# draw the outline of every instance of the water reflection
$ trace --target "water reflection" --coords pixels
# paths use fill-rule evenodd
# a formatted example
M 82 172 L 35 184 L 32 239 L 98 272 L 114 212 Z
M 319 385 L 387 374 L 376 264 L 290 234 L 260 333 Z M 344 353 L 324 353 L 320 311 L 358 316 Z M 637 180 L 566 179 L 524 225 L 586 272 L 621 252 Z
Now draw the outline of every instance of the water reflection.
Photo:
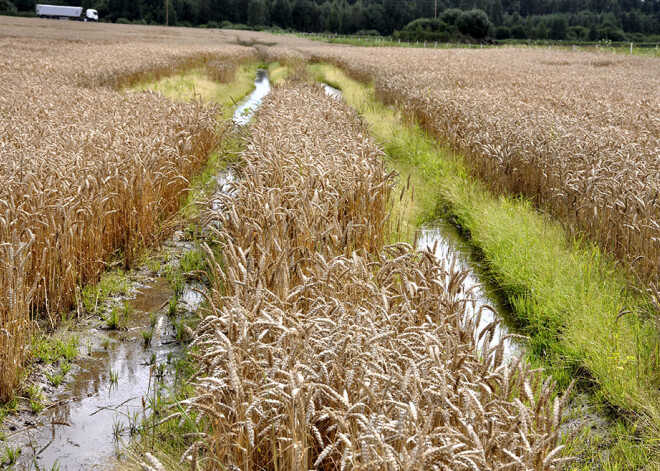
M 133 316 L 129 319 L 126 331 L 103 331 L 95 337 L 107 337 L 107 344 L 98 345 L 88 354 L 85 348 L 86 339 L 80 339 L 84 351 L 76 362 L 79 368 L 73 375 L 72 380 L 54 400 L 56 405 L 38 417 L 38 431 L 29 437 L 29 443 L 22 447 L 22 454 L 15 469 L 53 469 L 68 470 L 107 469 L 115 458 L 118 443 L 130 439 L 130 425 L 145 413 L 142 397 L 154 394 L 154 378 L 150 363 L 171 364 L 181 351 L 180 347 L 173 341 L 173 328 L 165 315 L 161 316 L 164 320 L 163 332 L 158 338 L 154 337 L 151 346 L 145 348 L 141 333 L 143 329 L 148 329 L 150 324 L 149 312 L 157 311 L 165 306 L 173 294 L 165 279 L 157 278 L 154 283 L 141 287 L 135 299 L 129 301 L 134 310 Z M 172 384 L 172 367 L 165 382 Z M 121 433 L 117 436 L 115 432 L 120 429 Z
M 256 89 L 244 100 L 239 104 L 234 113 L 233 118 L 233 122 L 237 125 L 242 126 L 248 124 L 257 108 L 260 106 L 265 96 L 270 92 L 271 88 L 267 70 L 259 69 L 257 72 L 254 84 Z
M 417 245 L 420 249 L 427 248 L 431 250 L 435 247 L 434 255 L 448 266 L 454 263 L 456 269 L 463 270 L 468 269 L 469 273 L 465 279 L 459 297 L 466 300 L 467 311 L 469 316 L 475 316 L 481 311 L 480 319 L 477 328 L 477 336 L 490 324 L 496 319 L 508 316 L 508 308 L 500 303 L 492 291 L 487 289 L 480 276 L 475 269 L 475 264 L 470 259 L 470 248 L 453 226 L 447 223 L 439 222 L 432 225 L 422 227 L 418 232 Z M 519 355 L 521 349 L 519 344 L 514 339 L 504 339 L 504 357 L 508 358 Z M 493 341 L 499 341 L 506 335 L 510 333 L 507 325 L 500 321 L 493 336 Z
M 338 89 L 333 87 L 328 84 L 324 83 L 322 83 L 324 90 L 326 94 L 327 95 L 339 101 L 343 101 L 343 96 L 342 91 Z

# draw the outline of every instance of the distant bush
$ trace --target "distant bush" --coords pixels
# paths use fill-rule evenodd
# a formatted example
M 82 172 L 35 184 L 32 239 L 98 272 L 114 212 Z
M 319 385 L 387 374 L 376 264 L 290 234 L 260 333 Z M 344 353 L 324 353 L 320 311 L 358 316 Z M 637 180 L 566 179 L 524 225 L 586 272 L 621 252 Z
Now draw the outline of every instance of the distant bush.
M 510 29 L 506 26 L 500 26 L 496 28 L 495 33 L 495 38 L 498 39 L 508 39 L 512 37 L 512 33 Z
M 598 29 L 598 40 L 608 40 L 616 42 L 625 41 L 627 40 L 625 33 L 619 28 L 612 26 L 606 26 Z
M 462 12 L 457 19 L 455 24 L 461 33 L 468 35 L 476 39 L 482 39 L 486 37 L 491 27 L 491 25 L 487 15 L 483 10 L 475 9 Z
M 586 41 L 589 39 L 589 28 L 581 26 L 573 26 L 568 28 L 567 39 L 571 40 Z
M 647 41 L 649 37 L 641 33 L 629 33 L 628 35 L 628 39 L 633 42 L 638 43 L 639 43 Z
M 240 23 L 233 23 L 225 21 L 223 21 L 221 26 L 223 29 L 244 30 L 252 30 L 255 29 L 247 25 Z
M 522 39 L 526 38 L 526 32 L 523 26 L 521 25 L 516 25 L 511 28 L 511 36 L 516 39 Z
M 118 24 L 132 24 L 132 21 L 129 20 L 123 17 L 121 17 L 116 20 L 117 25 Z
M 411 22 L 400 31 L 395 32 L 394 37 L 405 41 L 434 41 L 443 42 L 452 41 L 463 38 L 456 26 L 447 23 L 439 19 L 421 18 Z
M 445 10 L 440 14 L 438 19 L 443 22 L 449 25 L 455 25 L 459 17 L 463 12 L 462 10 L 455 8 L 450 8 Z

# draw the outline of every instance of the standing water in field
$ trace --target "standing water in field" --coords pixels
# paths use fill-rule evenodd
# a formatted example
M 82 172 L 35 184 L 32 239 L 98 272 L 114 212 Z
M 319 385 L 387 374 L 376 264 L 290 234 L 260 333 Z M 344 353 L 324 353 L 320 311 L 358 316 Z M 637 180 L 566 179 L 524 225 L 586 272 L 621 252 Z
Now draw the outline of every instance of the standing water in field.
M 22 446 L 22 452 L 15 469 L 54 469 L 67 470 L 108 469 L 122 447 L 140 428 L 143 420 L 151 415 L 149 405 L 156 391 L 163 391 L 158 383 L 170 387 L 180 380 L 179 358 L 183 349 L 176 341 L 176 330 L 166 312 L 173 293 L 165 278 L 145 278 L 125 301 L 131 313 L 121 330 L 93 329 L 80 338 L 79 355 L 69 383 L 61 387 L 48 410 L 38 416 L 34 424 L 23 433 L 29 439 Z M 200 296 L 190 287 L 186 287 L 179 301 L 189 311 L 195 311 L 201 302 Z M 149 345 L 145 342 L 142 333 L 150 330 L 152 334 Z
M 75 362 L 75 370 L 69 373 L 71 379 L 54 397 L 52 406 L 14 434 L 21 443 L 22 452 L 14 469 L 55 469 L 66 470 L 109 469 L 126 443 L 138 432 L 142 420 L 150 416 L 150 405 L 159 382 L 169 388 L 179 380 L 178 359 L 182 352 L 175 326 L 166 314 L 173 292 L 164 278 L 150 279 L 146 277 L 127 301 L 134 313 L 127 322 L 124 330 L 103 330 L 90 332 L 89 338 L 81 339 L 80 351 L 87 349 Z M 255 81 L 255 90 L 237 106 L 232 121 L 239 126 L 247 125 L 263 99 L 271 90 L 267 70 L 258 69 Z M 199 285 L 187 285 L 179 299 L 179 306 L 190 312 L 196 311 L 204 298 L 196 289 Z M 231 196 L 231 182 L 237 177 L 230 167 L 217 176 L 219 192 Z M 150 344 L 146 345 L 142 332 L 148 330 L 155 312 L 157 324 Z
M 337 100 L 343 100 L 343 95 L 341 91 L 342 90 L 337 89 L 326 83 L 321 83 L 324 88 L 326 95 L 327 95 Z
M 432 225 L 426 225 L 419 230 L 417 236 L 417 244 L 419 248 L 432 250 L 437 259 L 444 261 L 449 267 L 453 262 L 455 269 L 462 270 L 468 269 L 469 273 L 463 282 L 462 298 L 466 301 L 468 315 L 475 316 L 480 313 L 476 335 L 478 335 L 495 320 L 505 320 L 508 316 L 508 308 L 496 300 L 493 290 L 484 284 L 480 277 L 478 264 L 470 259 L 471 249 L 455 227 L 443 221 L 440 221 Z M 493 342 L 504 341 L 504 355 L 509 358 L 518 355 L 521 350 L 520 345 L 513 339 L 504 337 L 511 333 L 505 324 L 501 322 L 496 327 L 493 337 Z M 342 91 L 322 82 L 326 95 L 338 100 L 343 100 Z M 483 338 L 479 343 L 479 347 L 483 347 Z
M 477 336 L 494 321 L 498 320 L 505 321 L 509 316 L 509 309 L 498 301 L 493 289 L 480 276 L 478 263 L 470 259 L 471 249 L 456 227 L 446 222 L 440 221 L 430 225 L 423 226 L 418 232 L 417 239 L 417 247 L 421 249 L 425 248 L 433 251 L 437 259 L 442 260 L 449 266 L 453 263 L 456 270 L 463 270 L 468 269 L 469 273 L 463 282 L 463 289 L 460 294 L 461 298 L 466 300 L 467 312 L 469 316 L 476 316 L 480 311 L 481 313 L 477 327 Z M 493 342 L 499 342 L 504 338 L 504 358 L 511 358 L 521 353 L 521 347 L 517 341 L 505 336 L 511 333 L 504 323 L 500 322 L 496 327 L 493 337 Z M 483 339 L 478 344 L 481 349 L 483 343 Z
M 239 104 L 233 114 L 233 122 L 238 126 L 244 126 L 248 124 L 265 97 L 267 96 L 271 89 L 269 78 L 267 70 L 259 69 L 254 82 L 255 88 L 252 93 Z M 218 184 L 216 195 L 221 195 L 233 196 L 233 188 L 231 184 L 236 178 L 236 174 L 233 168 L 229 167 L 224 170 L 215 177 Z M 222 199 L 217 196 L 211 200 L 211 209 L 216 210 L 222 208 Z
M 254 82 L 255 88 L 253 92 L 244 100 L 239 103 L 233 115 L 233 122 L 237 125 L 241 126 L 245 125 L 249 122 L 257 108 L 260 106 L 264 98 L 270 91 L 271 88 L 267 70 L 259 69 Z

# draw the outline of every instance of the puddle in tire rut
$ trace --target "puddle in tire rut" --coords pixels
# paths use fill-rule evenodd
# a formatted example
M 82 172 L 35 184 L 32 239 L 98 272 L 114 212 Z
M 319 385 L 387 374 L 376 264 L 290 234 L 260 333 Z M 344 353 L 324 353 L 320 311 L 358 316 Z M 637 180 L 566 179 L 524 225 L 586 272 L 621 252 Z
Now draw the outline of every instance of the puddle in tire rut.
M 508 320 L 511 316 L 510 310 L 505 304 L 501 302 L 496 292 L 496 288 L 488 283 L 486 278 L 481 275 L 481 270 L 478 262 L 471 257 L 472 250 L 453 225 L 442 221 L 421 227 L 417 234 L 417 246 L 432 251 L 437 259 L 442 261 L 448 267 L 453 265 L 458 270 L 468 270 L 458 299 L 465 300 L 467 317 L 478 319 L 475 334 L 478 340 L 481 333 L 492 323 L 497 320 L 501 321 L 496 326 L 493 333 L 493 339 L 494 343 L 504 342 L 504 358 L 509 359 L 520 355 L 525 343 L 516 338 L 514 332 L 509 328 Z M 483 350 L 483 338 L 477 341 L 478 349 Z
M 153 397 L 157 381 L 171 388 L 179 380 L 177 367 L 183 348 L 176 340 L 176 331 L 168 314 L 169 302 L 174 294 L 165 278 L 143 277 L 133 288 L 126 300 L 134 310 L 123 330 L 93 329 L 80 336 L 79 354 L 73 370 L 69 373 L 70 379 L 51 400 L 51 407 L 34 419 L 34 425 L 23 432 L 20 458 L 12 470 L 53 469 L 67 470 L 108 469 L 113 467 L 118 454 L 144 418 L 150 415 L 148 398 Z M 201 295 L 187 285 L 178 305 L 188 313 L 199 307 Z M 142 332 L 150 329 L 153 317 L 156 324 L 150 346 L 145 346 Z M 155 365 L 161 365 L 162 371 Z

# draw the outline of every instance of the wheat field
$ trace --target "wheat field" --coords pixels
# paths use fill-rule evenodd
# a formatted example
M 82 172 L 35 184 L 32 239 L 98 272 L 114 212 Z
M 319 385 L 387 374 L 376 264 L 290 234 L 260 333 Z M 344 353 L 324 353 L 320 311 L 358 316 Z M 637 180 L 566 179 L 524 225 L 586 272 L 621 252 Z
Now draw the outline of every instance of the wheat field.
M 54 326 L 79 300 L 81 286 L 96 280 L 114 253 L 129 267 L 142 249 L 162 240 L 189 184 L 229 129 L 216 105 L 174 102 L 157 93 L 130 91 L 131 85 L 204 65 L 214 81 L 231 82 L 244 61 L 282 62 L 292 70 L 291 83 L 274 89 L 249 128 L 231 194 L 209 218 L 223 255 L 208 249 L 214 284 L 209 293 L 210 309 L 193 336 L 199 368 L 196 393 L 170 421 L 196 415 L 206 428 L 182 457 L 207 469 L 559 469 L 565 461 L 560 425 L 570 391 L 558 396 L 553 383 L 521 360 L 504 361 L 503 344 L 493 341 L 494 326 L 475 332 L 481 316 L 470 311 L 462 283 L 467 273 L 405 244 L 387 245 L 396 226 L 396 175 L 386 171 L 383 153 L 356 112 L 304 82 L 307 61 L 333 62 L 361 81 L 372 81 L 379 98 L 418 120 L 424 128 L 462 152 L 474 173 L 495 191 L 525 195 L 561 221 L 570 236 L 592 238 L 651 286 L 658 282 L 660 161 L 660 65 L 651 59 L 541 50 L 430 51 L 332 46 L 263 33 L 91 24 L 77 25 L 0 17 L 0 220 L 0 400 L 9 399 L 16 388 L 38 317 Z
M 43 314 L 53 327 L 78 299 L 82 285 L 96 281 L 110 256 L 120 249 L 125 265 L 129 267 L 141 249 L 157 242 L 166 234 L 166 221 L 176 212 L 189 180 L 199 172 L 227 128 L 219 122 L 220 108 L 199 103 L 174 103 L 155 93 L 122 92 L 120 88 L 147 77 L 154 78 L 209 61 L 215 69 L 226 67 L 231 71 L 237 64 L 255 57 L 250 48 L 209 41 L 182 46 L 146 39 L 138 35 L 122 40 L 106 31 L 105 40 L 87 41 L 72 38 L 59 21 L 46 31 L 50 38 L 16 37 L 11 34 L 39 22 L 12 19 L 0 36 L 0 84 L 0 224 L 0 371 L 0 399 L 9 400 L 15 388 L 26 357 L 33 328 L 32 320 Z
M 580 238 L 586 235 L 619 260 L 627 262 L 637 276 L 646 282 L 658 283 L 660 255 L 660 64 L 655 59 L 534 49 L 530 50 L 404 51 L 389 49 L 370 55 L 359 49 L 322 48 L 309 50 L 310 58 L 338 63 L 360 80 L 373 80 L 378 95 L 385 103 L 398 104 L 433 134 L 447 140 L 464 155 L 475 173 L 493 189 L 526 196 L 561 221 L 570 236 Z
M 460 294 L 465 273 L 435 258 L 430 251 L 417 252 L 405 244 L 383 245 L 388 229 L 395 175 L 384 171 L 382 153 L 355 111 L 325 95 L 322 88 L 296 83 L 274 89 L 259 111 L 243 151 L 239 175 L 221 208 L 211 214 L 223 258 L 213 264 L 215 282 L 210 295 L 211 310 L 198 327 L 193 345 L 199 347 L 197 393 L 170 421 L 200 414 L 211 426 L 182 456 L 205 469 L 554 469 L 562 463 L 559 424 L 568 396 L 554 397 L 551 377 L 544 382 L 519 360 L 503 362 L 503 344 L 492 341 L 494 324 L 483 331 L 484 350 L 477 356 L 475 326 L 480 321 L 467 315 L 467 301 Z
M 561 221 L 569 236 L 579 239 L 587 236 L 628 267 L 634 275 L 648 285 L 657 286 L 660 274 L 660 200 L 660 63 L 652 58 L 534 48 L 466 49 L 459 50 L 441 49 L 362 48 L 311 42 L 298 38 L 282 37 L 276 45 L 265 49 L 261 54 L 279 57 L 292 50 L 307 60 L 334 63 L 358 80 L 373 83 L 378 96 L 384 103 L 397 105 L 433 135 L 447 141 L 466 158 L 473 172 L 493 190 L 528 197 L 539 207 Z M 244 40 L 267 42 L 273 36 L 254 32 L 240 32 Z

